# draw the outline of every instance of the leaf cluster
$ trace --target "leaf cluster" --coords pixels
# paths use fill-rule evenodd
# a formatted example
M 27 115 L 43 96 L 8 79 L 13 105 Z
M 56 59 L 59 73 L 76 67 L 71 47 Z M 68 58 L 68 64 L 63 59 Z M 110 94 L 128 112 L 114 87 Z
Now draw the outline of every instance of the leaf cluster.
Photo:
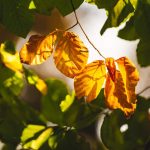
M 24 68 L 18 59 L 18 51 L 12 54 L 7 51 L 12 48 L 6 45 L 10 44 L 2 44 L 0 51 L 0 75 L 1 73 L 0 80 L 1 84 L 0 85 L 0 140 L 5 144 L 2 149 L 8 149 L 13 150 L 17 149 L 18 143 L 24 149 L 45 149 L 60 150 L 64 148 L 66 149 L 70 149 L 70 146 L 74 146 L 73 148 L 77 150 L 83 149 L 90 150 L 89 143 L 85 140 L 84 136 L 79 135 L 80 130 L 92 124 L 97 118 L 99 114 L 102 110 L 97 104 L 103 100 L 103 90 L 100 94 L 99 98 L 93 103 L 89 105 L 83 100 L 77 102 L 74 91 L 71 95 L 68 91 L 67 86 L 63 82 L 56 79 L 48 79 L 44 81 L 37 76 L 33 71 Z M 20 95 L 25 85 L 25 79 L 27 84 L 33 86 L 41 93 L 40 104 L 40 112 L 34 109 L 22 100 L 22 98 Z M 52 122 L 55 125 L 51 125 Z
M 17 35 L 25 38 L 32 27 L 34 23 L 36 13 L 42 14 L 45 15 L 51 15 L 52 10 L 56 7 L 63 16 L 73 12 L 72 6 L 71 5 L 70 0 L 12 0 L 0 0 L 0 23 L 6 27 L 9 31 Z M 75 9 L 79 7 L 83 2 L 83 0 L 73 0 L 74 5 Z
M 150 51 L 149 42 L 150 36 L 149 38 L 150 32 L 149 28 L 150 24 L 150 4 L 148 0 L 110 0 L 112 1 L 106 0 L 97 0 L 91 1 L 87 0 L 87 2 L 91 3 L 91 2 L 95 4 L 99 9 L 103 8 L 106 10 L 108 17 L 102 28 L 100 32 L 102 34 L 104 33 L 106 29 L 113 27 L 117 27 L 121 24 L 125 22 L 126 22 L 126 24 L 124 28 L 119 31 L 118 36 L 123 39 L 131 41 L 133 40 L 140 39 L 140 41 L 137 48 L 137 57 L 139 64 L 143 67 L 149 66 L 150 65 L 149 52 Z

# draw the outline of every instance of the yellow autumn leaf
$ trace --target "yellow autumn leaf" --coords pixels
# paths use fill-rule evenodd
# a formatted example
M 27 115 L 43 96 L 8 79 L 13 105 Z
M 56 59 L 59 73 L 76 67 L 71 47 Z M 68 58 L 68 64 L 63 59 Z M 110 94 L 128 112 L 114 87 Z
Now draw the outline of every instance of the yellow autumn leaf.
M 89 102 L 95 99 L 98 95 L 101 89 L 105 79 L 106 73 L 106 68 L 104 62 L 105 61 L 98 60 L 86 65 L 86 66 L 75 78 L 74 84 L 76 95 L 79 98 L 86 96 L 86 101 Z
M 134 111 L 136 107 L 136 102 L 135 87 L 139 79 L 138 74 L 138 73 L 135 67 L 126 57 L 123 57 L 116 60 L 117 64 L 118 64 L 119 70 L 115 70 L 113 75 L 108 72 L 107 79 L 106 77 L 105 94 L 105 99 L 107 106 L 111 109 L 120 109 L 124 112 L 127 117 L 131 115 Z M 109 58 L 107 58 L 106 63 L 109 64 L 109 63 L 107 63 L 109 61 Z M 112 79 L 112 76 L 115 76 L 115 80 Z M 112 58 L 110 58 L 110 61 L 112 61 Z M 109 68 L 109 66 L 106 67 Z
M 116 69 L 115 60 L 112 58 L 106 58 L 105 61 L 106 66 L 109 74 L 112 80 L 115 81 L 115 75 Z
M 29 40 L 22 48 L 20 52 L 20 56 L 21 62 L 26 64 L 33 65 L 41 64 L 42 63 L 50 57 L 53 51 L 55 42 L 56 40 L 56 31 L 53 32 L 46 36 L 40 35 L 35 35 L 31 36 Z
M 47 91 L 47 87 L 46 83 L 41 79 L 39 77 L 35 85 L 38 90 L 44 95 L 46 95 Z
M 122 57 L 117 60 L 116 61 L 118 65 L 120 71 L 123 78 L 123 79 L 126 89 L 125 88 L 128 99 L 129 102 L 135 103 L 136 101 L 135 87 L 137 84 L 139 80 L 139 75 L 137 70 L 133 63 L 127 58 L 126 57 Z
M 5 45 L 3 44 L 1 44 L 0 49 L 0 59 L 4 65 L 15 72 L 21 72 L 22 70 L 22 65 L 20 61 L 19 54 L 17 51 L 15 54 L 8 53 L 10 52 L 5 51 L 5 47 L 4 49 Z
M 57 36 L 60 36 L 60 39 L 58 40 L 54 54 L 54 61 L 56 66 L 61 72 L 67 76 L 72 78 L 76 76 L 77 73 L 78 75 L 79 70 L 80 70 L 86 65 L 88 58 L 88 51 L 84 44 L 78 36 L 71 32 L 69 32 L 59 31 L 58 33 L 57 31 Z
M 127 117 L 131 115 L 134 111 L 136 107 L 136 104 L 132 103 L 129 103 L 127 99 L 127 96 L 125 92 L 125 88 L 121 73 L 117 70 L 116 73 L 116 78 L 115 82 L 112 80 L 109 74 L 107 76 L 104 92 L 105 94 L 105 101 L 107 106 L 111 109 L 120 109 L 124 112 Z

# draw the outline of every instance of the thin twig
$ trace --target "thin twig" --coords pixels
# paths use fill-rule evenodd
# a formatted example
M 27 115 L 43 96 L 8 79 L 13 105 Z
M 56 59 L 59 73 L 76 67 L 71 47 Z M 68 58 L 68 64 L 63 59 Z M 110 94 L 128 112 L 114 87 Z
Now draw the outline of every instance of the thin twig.
M 77 25 L 78 25 L 78 23 L 77 21 L 74 25 L 64 30 L 67 31 L 73 28 Z
M 137 96 L 140 95 L 147 90 L 150 89 L 150 86 L 147 86 L 147 87 L 140 91 L 137 95 Z
M 105 59 L 105 58 L 94 45 L 90 40 L 83 28 L 78 19 L 77 14 L 75 10 L 74 3 L 73 5 L 73 0 L 71 0 L 71 3 L 73 10 L 77 23 L 71 27 L 67 29 L 70 29 L 78 24 L 79 25 L 81 29 L 88 41 L 91 45 L 98 53 L 99 55 Z

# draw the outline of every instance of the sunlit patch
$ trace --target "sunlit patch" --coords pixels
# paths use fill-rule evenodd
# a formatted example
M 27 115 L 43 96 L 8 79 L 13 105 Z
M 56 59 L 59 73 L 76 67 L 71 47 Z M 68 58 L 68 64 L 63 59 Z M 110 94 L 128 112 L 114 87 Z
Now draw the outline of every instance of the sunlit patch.
M 127 131 L 128 129 L 128 124 L 123 124 L 120 128 L 120 132 L 122 132 L 122 133 Z

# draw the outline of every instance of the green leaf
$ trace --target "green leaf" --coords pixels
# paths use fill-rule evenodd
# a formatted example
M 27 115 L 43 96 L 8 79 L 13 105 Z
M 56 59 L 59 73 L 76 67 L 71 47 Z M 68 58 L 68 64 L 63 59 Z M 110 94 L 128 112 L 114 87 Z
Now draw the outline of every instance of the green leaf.
M 19 143 L 20 139 L 21 133 L 26 124 L 31 123 L 35 123 L 44 124 L 39 117 L 39 114 L 30 107 L 27 105 L 18 100 L 17 97 L 14 97 L 8 93 L 5 93 L 9 96 L 0 98 L 0 140 L 1 140 L 5 143 L 13 144 L 16 145 Z
M 16 114 L 12 112 L 12 108 L 2 99 L 0 99 L 0 140 L 4 142 L 13 144 L 15 147 L 19 143 L 20 139 L 19 140 L 21 133 L 21 132 L 24 126 L 23 122 L 19 120 Z
M 142 1 L 139 1 L 136 12 L 135 13 L 135 18 L 136 16 L 135 23 L 135 28 L 137 33 L 141 40 L 148 41 L 149 41 L 150 37 L 150 27 L 149 29 L 150 23 L 150 5 L 147 4 Z
M 136 32 L 134 24 L 135 18 L 133 17 L 132 16 L 128 22 L 127 22 L 125 27 L 121 30 L 119 31 L 118 36 L 123 39 L 128 40 L 132 40 L 130 41 L 135 40 L 139 38 Z
M 51 0 L 33 0 L 36 10 L 38 13 L 46 15 L 50 15 L 52 10 L 54 7 L 53 1 Z
M 53 0 L 55 6 L 60 12 L 63 16 L 67 15 L 72 12 L 73 12 L 73 8 L 71 4 L 71 0 Z M 72 0 L 73 2 L 74 8 L 76 9 L 82 4 L 84 0 Z
M 70 147 L 73 150 L 90 150 L 89 142 L 88 144 L 85 140 L 85 138 L 84 140 L 81 136 L 77 135 L 77 133 L 76 132 L 72 130 L 65 131 L 61 130 L 63 131 L 56 132 L 50 137 L 48 143 L 49 141 L 49 145 L 52 150 L 70 150 Z
M 100 112 L 101 112 L 104 105 L 103 102 L 104 94 L 104 90 L 101 90 L 100 94 L 98 95 L 97 99 L 96 99 L 90 103 L 86 103 L 84 99 L 79 99 L 81 100 L 75 99 L 74 101 L 70 107 L 65 111 L 64 115 L 64 119 L 65 125 L 72 127 L 76 127 L 74 128 L 79 129 L 84 128 L 92 124 L 97 118 Z
M 149 60 L 150 52 L 150 41 L 144 42 L 146 41 L 140 41 L 137 48 L 137 55 L 138 63 L 143 67 L 149 66 L 150 64 L 150 58 Z
M 108 0 L 95 0 L 95 4 L 96 4 L 98 8 L 104 8 L 109 11 L 111 9 L 114 7 L 115 7 L 115 6 L 118 2 L 118 0 L 110 0 L 112 1 Z
M 15 54 L 16 52 L 15 46 L 13 42 L 11 41 L 5 41 L 4 43 L 4 47 L 5 51 L 11 53 L 11 54 Z
M 113 111 L 110 115 L 105 117 L 101 130 L 101 134 L 103 142 L 109 149 L 114 150 L 118 149 L 121 150 L 132 150 L 134 149 L 139 150 L 143 150 L 147 140 L 148 140 L 150 133 L 150 127 L 149 129 L 150 122 L 149 117 L 148 110 L 150 107 L 150 99 L 147 99 L 147 100 L 141 97 L 138 97 L 138 102 L 136 111 L 132 117 L 133 118 L 131 118 L 127 120 L 120 111 Z M 124 130 L 123 128 L 124 125 Z
M 9 89 L 14 95 L 18 96 L 21 92 L 24 86 L 24 84 L 23 80 L 22 75 L 15 73 L 14 76 L 13 76 L 10 78 L 9 78 L 3 82 L 3 86 L 4 84 L 5 88 L 9 88 Z
M 79 99 L 74 98 L 74 95 L 70 96 L 71 95 L 68 95 L 66 87 L 61 81 L 55 80 L 48 80 L 47 83 L 48 87 L 48 91 L 47 95 L 43 97 L 42 102 L 42 112 L 45 117 L 50 121 L 59 125 L 59 126 L 63 126 L 74 127 L 78 129 L 88 126 L 94 122 L 101 111 L 103 106 L 102 107 L 100 103 L 103 94 L 103 90 L 100 94 L 99 98 L 91 103 L 90 104 L 86 103 L 84 99 L 77 100 Z M 65 97 L 67 97 L 67 98 L 64 102 Z
M 25 38 L 28 33 L 30 30 L 32 26 L 33 22 L 33 17 L 32 15 L 27 8 L 28 4 L 29 6 L 29 1 L 27 0 L 26 1 L 24 0 L 23 1 L 19 0 L 0 0 L 1 9 L 2 11 L 1 20 L 3 25 L 5 25 L 8 30 L 14 33 L 19 36 L 21 36 Z
M 9 96 L 8 93 L 18 96 L 21 92 L 24 86 L 24 82 L 22 76 L 19 74 L 14 72 L 8 68 L 7 68 L 2 64 L 0 64 L 0 75 L 1 73 L 0 80 L 1 84 L 0 85 L 0 89 L 1 87 L 0 94 L 5 88 L 6 96 Z
M 26 142 L 28 139 L 33 138 L 36 133 L 44 130 L 46 127 L 41 125 L 36 125 L 28 124 L 30 125 L 26 125 L 28 126 L 23 130 L 21 138 L 22 143 Z
M 70 107 L 74 100 L 75 94 L 75 93 L 73 90 L 71 97 L 70 95 L 66 95 L 65 100 L 61 101 L 60 106 L 62 112 L 64 112 Z
M 30 148 L 35 149 L 39 149 L 48 139 L 53 133 L 53 129 L 51 128 L 47 128 L 47 130 L 45 126 L 37 125 L 30 125 L 32 124 L 29 125 L 23 130 L 21 138 L 21 141 L 23 145 L 23 148 L 28 149 Z
M 125 0 L 119 0 L 116 2 L 117 1 L 112 1 L 113 3 L 112 2 L 110 6 L 109 2 L 108 4 L 103 1 L 105 0 L 100 1 L 103 2 L 104 8 L 108 10 L 108 17 L 104 25 L 101 30 L 101 34 L 103 34 L 107 28 L 113 27 L 117 27 L 118 26 L 123 22 L 130 18 L 132 14 L 134 11 L 134 7 L 130 1 L 129 0 L 123 1 Z
M 58 80 L 52 79 L 50 79 L 46 81 L 48 89 L 47 95 L 43 96 L 42 101 L 42 112 L 47 119 L 52 122 L 61 125 L 63 124 L 63 112 L 61 110 L 60 105 L 61 101 L 65 99 L 65 98 L 68 93 L 66 86 L 64 83 Z
M 91 4 L 95 4 L 95 0 L 86 0 L 84 1 Z

